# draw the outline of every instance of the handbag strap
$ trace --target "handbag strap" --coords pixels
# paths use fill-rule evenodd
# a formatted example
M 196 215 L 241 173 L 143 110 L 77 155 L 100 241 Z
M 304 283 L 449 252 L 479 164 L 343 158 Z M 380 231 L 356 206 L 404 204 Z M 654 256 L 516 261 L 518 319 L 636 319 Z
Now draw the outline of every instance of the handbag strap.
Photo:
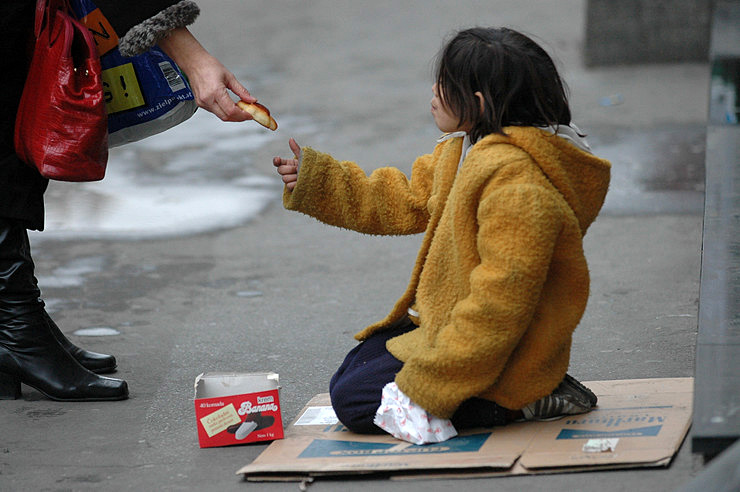
M 55 15 L 60 10 L 72 16 L 72 10 L 68 0 L 37 0 L 35 16 L 35 24 L 34 29 L 35 37 L 38 39 L 44 26 L 46 21 L 47 25 L 52 26 L 54 22 Z M 50 43 L 52 42 L 51 35 L 52 35 L 50 28 Z

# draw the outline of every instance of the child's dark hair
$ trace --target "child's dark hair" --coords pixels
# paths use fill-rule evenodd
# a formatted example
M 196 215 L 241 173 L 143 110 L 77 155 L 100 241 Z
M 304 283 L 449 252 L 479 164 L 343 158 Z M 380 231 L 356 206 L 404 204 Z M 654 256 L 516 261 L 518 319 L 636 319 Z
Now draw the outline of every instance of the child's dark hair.
M 460 117 L 460 124 L 469 123 L 473 126 L 470 135 L 473 142 L 491 133 L 502 133 L 505 126 L 533 126 L 544 127 L 570 124 L 571 118 L 566 89 L 551 58 L 540 46 L 527 36 L 509 28 L 488 28 L 476 27 L 459 32 L 443 49 L 437 62 L 436 79 L 438 90 L 445 104 Z M 476 92 L 483 94 L 483 111 Z

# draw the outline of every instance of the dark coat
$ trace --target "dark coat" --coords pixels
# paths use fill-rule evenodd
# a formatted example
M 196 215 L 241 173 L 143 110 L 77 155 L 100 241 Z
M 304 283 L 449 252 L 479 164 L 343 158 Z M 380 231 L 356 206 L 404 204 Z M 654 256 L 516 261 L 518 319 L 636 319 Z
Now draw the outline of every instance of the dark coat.
M 49 182 L 34 169 L 20 161 L 14 150 L 13 138 L 16 114 L 27 72 L 30 58 L 27 48 L 32 32 L 36 0 L 0 0 L 0 73 L 4 74 L 0 82 L 0 217 L 21 221 L 28 229 L 44 230 L 44 206 L 43 195 Z M 135 48 L 140 51 L 154 44 L 161 36 L 162 30 L 187 25 L 197 16 L 197 6 L 189 0 L 144 0 L 136 1 L 110 0 L 97 0 L 96 3 L 122 39 L 130 31 L 134 34 Z M 164 18 L 159 14 L 166 9 L 174 10 L 177 15 Z M 183 10 L 189 15 L 182 15 Z
M 30 229 L 42 229 L 44 212 L 43 195 L 47 185 L 47 181 L 38 172 L 19 160 L 14 150 L 13 139 L 15 118 L 28 67 L 29 58 L 26 51 L 27 42 L 31 33 L 35 7 L 35 0 L 3 0 L 0 5 L 0 72 L 4 74 L 0 84 L 0 216 L 21 221 Z

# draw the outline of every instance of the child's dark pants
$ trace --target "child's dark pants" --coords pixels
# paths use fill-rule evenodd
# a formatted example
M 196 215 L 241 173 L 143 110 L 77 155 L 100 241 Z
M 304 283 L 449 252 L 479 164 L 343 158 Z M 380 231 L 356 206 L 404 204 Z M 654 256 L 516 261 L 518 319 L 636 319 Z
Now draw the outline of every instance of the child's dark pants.
M 380 405 L 383 386 L 393 380 L 404 364 L 388 352 L 385 345 L 388 340 L 418 328 L 407 318 L 386 330 L 375 334 L 352 349 L 332 378 L 330 384 L 330 393 L 332 405 L 339 420 L 352 432 L 367 434 L 377 434 L 385 432 L 373 423 L 375 413 Z M 503 425 L 510 421 L 510 411 L 490 401 L 478 398 L 471 398 L 462 403 L 451 419 L 457 429 Z

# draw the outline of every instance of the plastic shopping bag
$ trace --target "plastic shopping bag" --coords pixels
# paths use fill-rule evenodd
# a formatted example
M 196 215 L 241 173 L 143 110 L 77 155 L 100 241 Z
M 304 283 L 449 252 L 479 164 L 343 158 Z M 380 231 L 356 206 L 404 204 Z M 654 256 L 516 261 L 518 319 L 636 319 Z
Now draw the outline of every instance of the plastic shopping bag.
M 70 0 L 71 5 L 80 20 L 93 34 L 101 60 L 103 85 L 108 117 L 109 148 L 132 142 L 160 133 L 190 118 L 197 108 L 192 91 L 185 77 L 175 62 L 156 46 L 136 57 L 123 57 L 118 50 L 118 35 L 92 0 Z

